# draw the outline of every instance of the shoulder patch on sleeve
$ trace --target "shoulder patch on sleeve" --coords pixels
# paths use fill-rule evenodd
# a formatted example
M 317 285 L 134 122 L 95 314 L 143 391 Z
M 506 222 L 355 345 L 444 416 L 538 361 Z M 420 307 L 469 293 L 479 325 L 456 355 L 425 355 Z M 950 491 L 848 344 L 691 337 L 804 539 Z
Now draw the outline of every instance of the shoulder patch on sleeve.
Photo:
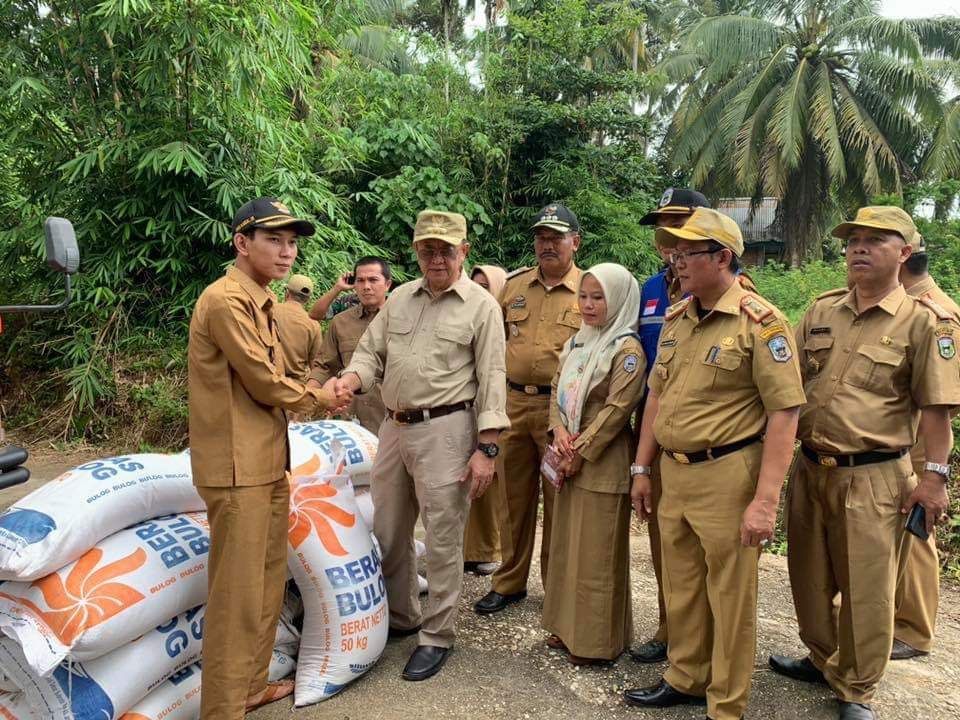
M 933 312 L 940 321 L 955 321 L 956 319 L 952 314 L 935 301 L 930 294 L 924 294 L 918 298 L 919 302 L 926 306 L 930 310 Z
M 815 300 L 819 300 L 831 297 L 836 297 L 845 294 L 849 292 L 849 288 L 836 288 L 822 293 L 815 298 Z
M 775 319 L 773 309 L 763 303 L 755 295 L 749 294 L 743 297 L 740 304 L 741 309 L 756 323 L 761 323 L 768 318 Z
M 665 320 L 671 320 L 685 311 L 693 296 L 688 296 L 667 308 L 665 315 Z
M 530 270 L 531 268 L 527 266 L 522 267 L 509 272 L 506 276 L 506 279 L 509 280 L 522 274 Z

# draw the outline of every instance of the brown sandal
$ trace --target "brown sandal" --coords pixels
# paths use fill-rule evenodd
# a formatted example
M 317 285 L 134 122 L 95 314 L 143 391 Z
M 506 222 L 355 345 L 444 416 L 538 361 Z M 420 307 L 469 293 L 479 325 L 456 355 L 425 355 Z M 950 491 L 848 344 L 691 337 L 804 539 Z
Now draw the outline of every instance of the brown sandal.
M 612 665 L 613 661 L 605 659 L 589 658 L 578 656 L 568 652 L 567 660 L 571 665 L 578 666 L 591 666 L 604 667 Z
M 552 634 L 546 639 L 545 644 L 551 649 L 567 651 L 567 647 L 560 637 L 554 634 Z
M 263 691 L 254 696 L 247 699 L 246 706 L 246 712 L 250 712 L 258 708 L 289 696 L 294 692 L 294 680 L 281 680 L 279 681 L 269 682 Z

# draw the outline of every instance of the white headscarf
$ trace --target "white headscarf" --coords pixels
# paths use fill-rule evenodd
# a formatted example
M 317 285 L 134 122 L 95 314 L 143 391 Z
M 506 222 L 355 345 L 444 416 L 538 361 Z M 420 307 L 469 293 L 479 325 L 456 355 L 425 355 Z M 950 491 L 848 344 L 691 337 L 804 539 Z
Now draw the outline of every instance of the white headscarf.
M 565 346 L 560 357 L 561 370 L 557 390 L 557 402 L 565 428 L 572 434 L 579 433 L 582 411 L 589 393 L 605 379 L 611 368 L 612 362 L 627 337 L 637 332 L 640 306 L 640 289 L 637 281 L 627 269 L 616 263 L 602 263 L 592 267 L 583 274 L 581 281 L 589 274 L 600 283 L 607 305 L 607 316 L 602 326 L 596 327 L 584 324 Z

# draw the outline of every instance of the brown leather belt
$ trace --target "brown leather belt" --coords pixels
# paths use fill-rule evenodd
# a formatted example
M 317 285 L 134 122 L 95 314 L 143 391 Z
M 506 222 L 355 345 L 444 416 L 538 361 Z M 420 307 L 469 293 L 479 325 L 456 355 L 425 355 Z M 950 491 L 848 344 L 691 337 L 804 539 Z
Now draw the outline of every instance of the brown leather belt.
M 855 467 L 863 465 L 883 462 L 903 457 L 908 451 L 907 449 L 879 451 L 870 451 L 847 455 L 822 454 L 801 444 L 801 452 L 812 462 L 827 467 Z
M 462 401 L 462 402 L 425 409 L 421 409 L 405 411 L 395 411 L 387 409 L 388 416 L 396 422 L 404 425 L 420 423 L 428 420 L 471 408 L 473 405 L 473 401 Z
M 513 382 L 508 380 L 507 383 L 510 388 L 516 391 L 522 392 L 529 395 L 548 395 L 551 393 L 552 389 L 550 385 L 540 386 L 542 385 L 525 385 Z
M 723 456 L 730 454 L 761 440 L 762 435 L 755 435 L 733 443 L 703 450 L 685 453 L 681 453 L 665 449 L 662 451 L 677 462 L 683 464 L 695 464 L 711 460 L 717 459 Z

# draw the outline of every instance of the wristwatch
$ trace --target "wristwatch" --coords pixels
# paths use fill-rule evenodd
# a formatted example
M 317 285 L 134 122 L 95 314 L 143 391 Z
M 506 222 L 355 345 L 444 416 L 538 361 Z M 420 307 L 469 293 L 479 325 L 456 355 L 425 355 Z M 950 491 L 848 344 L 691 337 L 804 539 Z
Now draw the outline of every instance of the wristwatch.
M 478 443 L 477 449 L 487 457 L 492 459 L 498 456 L 500 449 L 496 443 Z
M 648 466 L 633 464 L 631 464 L 630 471 L 631 477 L 639 475 L 650 475 L 652 470 L 652 466 Z
M 942 476 L 946 482 L 951 476 L 951 469 L 949 465 L 935 463 L 933 462 L 926 462 L 924 465 L 923 470 L 933 472 Z

